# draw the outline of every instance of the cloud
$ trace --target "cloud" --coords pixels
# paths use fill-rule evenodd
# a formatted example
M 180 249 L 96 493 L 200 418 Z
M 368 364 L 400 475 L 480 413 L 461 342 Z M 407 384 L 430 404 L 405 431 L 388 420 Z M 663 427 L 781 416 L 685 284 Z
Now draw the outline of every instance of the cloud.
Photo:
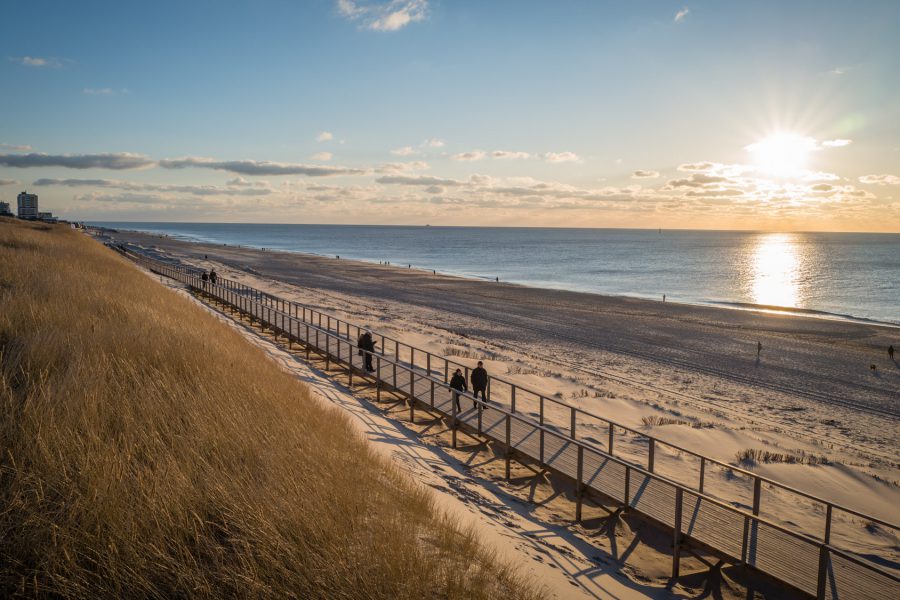
M 173 159 L 164 159 L 159 161 L 159 166 L 168 169 L 203 168 L 226 171 L 241 175 L 258 176 L 302 175 L 313 177 L 349 175 L 361 175 L 366 173 L 365 169 L 336 166 L 308 165 L 295 163 L 284 163 L 264 161 L 248 160 L 222 161 L 205 157 L 184 157 Z
M 398 148 L 390 151 L 390 153 L 399 156 L 408 156 L 417 154 L 417 151 L 410 146 L 403 146 L 405 147 Z
M 435 138 L 429 138 L 424 141 L 421 145 L 421 147 L 426 148 L 440 148 L 445 146 L 445 141 L 441 139 Z
M 632 179 L 650 179 L 657 178 L 661 175 L 658 171 L 648 170 L 637 170 L 632 173 Z
M 572 152 L 561 152 L 557 153 L 553 152 L 548 152 L 541 155 L 544 160 L 549 163 L 577 162 L 581 160 L 579 156 Z
M 411 161 L 413 162 L 397 163 L 388 163 L 380 165 L 374 168 L 374 173 L 394 173 L 415 170 L 423 170 L 431 168 L 428 163 L 421 161 Z
M 322 131 L 315 137 L 316 141 L 320 142 L 329 141 L 333 139 L 333 133 L 326 131 Z
M 51 155 L 40 153 L 31 153 L 29 154 L 6 154 L 0 155 L 0 165 L 19 168 L 46 167 L 62 167 L 76 169 L 87 169 L 94 168 L 120 170 L 146 168 L 156 163 L 144 155 L 131 153 L 120 153 Z
M 530 154 L 526 152 L 516 151 L 511 151 L 495 150 L 490 153 L 491 158 L 498 159 L 526 159 L 530 158 Z
M 23 56 L 19 57 L 9 57 L 10 61 L 15 62 L 23 66 L 38 68 L 54 68 L 62 66 L 63 61 L 57 58 L 51 57 L 42 57 Z
M 479 150 L 472 151 L 464 152 L 451 156 L 451 160 L 462 161 L 476 161 L 484 159 L 486 156 L 486 152 Z
M 900 177 L 892 174 L 872 174 L 859 177 L 861 183 L 873 185 L 900 185 Z
M 848 145 L 852 143 L 852 140 L 848 139 L 835 139 L 833 140 L 825 140 L 821 142 L 821 146 L 826 148 L 839 147 L 843 147 Z
M 129 90 L 123 88 L 121 89 L 116 89 L 105 87 L 107 88 L 84 88 L 82 91 L 83 94 L 88 95 L 115 95 L 126 94 L 130 93 Z
M 0 179 L 0 186 L 17 185 L 21 182 L 18 181 L 13 179 Z
M 260 196 L 272 194 L 272 190 L 264 184 L 260 186 L 255 185 L 251 186 L 244 185 L 224 187 L 209 185 L 178 185 L 142 183 L 108 179 L 55 179 L 43 178 L 35 181 L 33 185 L 38 187 L 49 186 L 108 188 L 136 192 L 185 193 L 200 196 L 230 195 L 235 196 Z
M 388 2 L 361 2 L 354 0 L 337 0 L 338 13 L 350 20 L 358 22 L 362 28 L 377 31 L 396 31 L 411 23 L 424 20 L 427 13 L 428 4 L 427 0 L 392 0 Z
M 324 151 L 320 152 L 311 155 L 311 159 L 319 161 L 330 161 L 333 157 L 333 153 Z
M 685 187 L 703 187 L 712 184 L 728 182 L 727 178 L 719 176 L 715 176 L 702 173 L 694 173 L 687 178 L 671 180 L 667 182 L 667 186 L 672 188 Z
M 674 15 L 674 23 L 679 23 L 683 22 L 690 12 L 688 7 L 684 7 Z
M 393 176 L 385 176 L 377 178 L 375 181 L 382 184 L 402 185 L 413 186 L 433 186 L 454 187 L 463 185 L 465 183 L 458 180 L 446 179 L 430 176 L 409 176 L 395 175 Z
M 14 151 L 19 152 L 27 152 L 33 149 L 30 145 L 13 145 L 2 143 L 0 143 L 0 148 Z
M 699 171 L 707 171 L 713 169 L 717 164 L 707 161 L 702 162 L 681 164 L 677 168 L 677 170 L 682 171 L 688 172 Z

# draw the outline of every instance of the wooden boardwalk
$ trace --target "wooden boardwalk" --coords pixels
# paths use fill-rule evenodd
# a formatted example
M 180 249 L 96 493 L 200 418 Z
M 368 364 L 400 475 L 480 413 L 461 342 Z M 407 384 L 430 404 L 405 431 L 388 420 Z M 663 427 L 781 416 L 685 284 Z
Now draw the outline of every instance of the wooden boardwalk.
M 517 410 L 515 386 L 510 403 L 476 401 L 470 394 L 460 394 L 461 410 L 457 410 L 447 383 L 452 361 L 419 351 L 426 364 L 417 364 L 414 347 L 410 349 L 408 362 L 400 359 L 400 343 L 395 343 L 393 356 L 384 352 L 385 338 L 373 359 L 376 371 L 366 374 L 356 344 L 359 328 L 324 314 L 220 277 L 216 285 L 201 280 L 196 270 L 155 260 L 121 247 L 125 255 L 154 272 L 178 280 L 207 298 L 259 323 L 290 344 L 298 344 L 307 351 L 347 371 L 352 385 L 353 377 L 366 377 L 378 387 L 406 398 L 412 419 L 419 408 L 446 418 L 452 427 L 455 446 L 458 429 L 480 437 L 503 449 L 508 478 L 511 460 L 539 466 L 571 480 L 576 488 L 575 517 L 580 521 L 583 498 L 594 495 L 613 501 L 622 508 L 645 517 L 672 534 L 672 576 L 678 577 L 681 552 L 693 546 L 712 552 L 731 563 L 748 565 L 814 597 L 840 599 L 900 598 L 900 575 L 832 544 L 830 538 L 832 504 L 827 503 L 825 535 L 821 538 L 775 523 L 758 515 L 762 478 L 755 479 L 752 511 L 743 510 L 703 492 L 702 466 L 699 489 L 654 472 L 652 443 L 647 466 L 640 466 L 614 455 L 612 431 L 606 449 L 576 437 L 575 412 L 566 427 L 545 420 L 542 397 L 539 419 Z M 895 530 L 896 525 L 871 519 Z M 854 515 L 861 514 L 838 506 Z

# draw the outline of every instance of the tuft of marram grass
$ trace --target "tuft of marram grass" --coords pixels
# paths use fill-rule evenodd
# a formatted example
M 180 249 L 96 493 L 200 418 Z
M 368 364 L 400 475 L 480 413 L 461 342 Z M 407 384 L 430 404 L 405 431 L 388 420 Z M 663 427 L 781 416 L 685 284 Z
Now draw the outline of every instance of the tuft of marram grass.
M 312 399 L 305 388 L 237 334 L 188 301 L 154 282 L 115 254 L 66 227 L 35 226 L 4 219 L 0 221 L 0 407 L 0 596 L 18 595 L 87 598 L 102 596 L 146 597 L 455 598 L 540 597 L 540 593 L 478 544 L 475 536 L 435 510 L 427 493 L 367 446 L 339 410 Z

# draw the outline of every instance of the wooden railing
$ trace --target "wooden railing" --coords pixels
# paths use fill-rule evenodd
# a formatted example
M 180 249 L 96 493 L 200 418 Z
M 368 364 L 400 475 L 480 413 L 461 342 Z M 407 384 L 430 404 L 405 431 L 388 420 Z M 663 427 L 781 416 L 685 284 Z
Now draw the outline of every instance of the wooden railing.
M 744 563 L 819 598 L 900 597 L 900 575 L 834 544 L 830 531 L 837 510 L 898 532 L 898 526 L 791 487 L 675 445 L 493 376 L 490 383 L 508 386 L 507 403 L 477 401 L 469 394 L 462 394 L 478 408 L 461 414 L 449 399 L 448 378 L 451 370 L 467 366 L 379 334 L 382 349 L 375 353 L 376 367 L 374 379 L 378 389 L 389 389 L 408 398 L 412 418 L 417 403 L 452 419 L 454 445 L 458 428 L 463 427 L 504 446 L 507 477 L 510 459 L 515 455 L 572 479 L 576 486 L 576 518 L 580 520 L 583 495 L 594 491 L 673 530 L 673 576 L 678 576 L 681 545 L 690 540 L 735 562 Z M 333 363 L 346 369 L 351 380 L 354 374 L 365 375 L 356 343 L 361 327 L 296 302 L 288 301 L 222 277 L 215 284 L 201 279 L 199 270 L 175 264 L 164 263 L 119 246 L 125 255 L 154 272 L 183 282 L 192 289 L 247 316 L 306 349 L 326 358 L 326 369 Z M 822 536 L 794 530 L 760 514 L 762 483 L 770 484 L 822 504 L 825 508 L 824 529 Z M 615 427 L 649 439 L 646 467 L 616 455 L 612 432 L 606 448 L 577 437 L 576 415 L 586 415 L 608 424 L 611 433 Z M 749 511 L 712 496 L 704 486 L 705 464 L 719 464 L 753 479 L 753 502 Z M 701 458 L 701 477 L 696 488 L 654 470 L 655 445 L 664 445 Z M 570 424 L 562 428 L 551 422 L 543 409 L 548 401 L 570 410 Z M 540 397 L 540 410 L 535 416 L 522 411 L 522 392 Z M 393 355 L 385 353 L 385 346 L 393 346 Z M 891 557 L 881 558 L 891 564 Z

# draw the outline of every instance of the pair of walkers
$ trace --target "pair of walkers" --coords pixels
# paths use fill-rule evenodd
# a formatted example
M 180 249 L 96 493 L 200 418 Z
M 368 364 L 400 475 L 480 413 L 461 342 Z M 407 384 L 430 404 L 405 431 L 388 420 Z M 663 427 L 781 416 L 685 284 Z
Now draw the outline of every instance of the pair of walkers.
M 357 345 L 359 354 L 364 356 L 365 370 L 369 372 L 375 371 L 372 362 L 373 355 L 372 354 L 375 350 L 376 341 L 374 340 L 371 332 L 367 330 L 359 337 Z
M 488 375 L 482 361 L 478 361 L 477 366 L 471 373 L 470 378 L 474 399 L 478 398 L 480 392 L 481 398 L 486 404 L 488 400 L 486 393 L 488 382 Z M 452 390 L 453 400 L 458 411 L 461 410 L 459 399 L 460 393 L 468 391 L 467 383 L 461 369 L 457 368 L 449 384 Z M 473 408 L 477 408 L 478 403 L 473 401 Z

